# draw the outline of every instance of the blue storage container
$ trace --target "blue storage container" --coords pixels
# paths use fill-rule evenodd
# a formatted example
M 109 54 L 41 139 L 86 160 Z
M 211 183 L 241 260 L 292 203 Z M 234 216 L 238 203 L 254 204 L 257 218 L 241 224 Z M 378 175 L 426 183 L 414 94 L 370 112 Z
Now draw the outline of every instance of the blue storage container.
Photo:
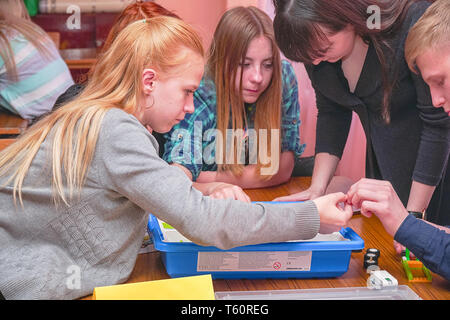
M 189 242 L 165 242 L 157 218 L 150 214 L 148 226 L 148 233 L 152 237 L 155 249 L 161 252 L 162 261 L 170 277 L 181 277 L 205 274 L 211 274 L 214 279 L 231 279 L 292 278 L 322 278 L 337 277 L 345 273 L 348 269 L 351 253 L 355 250 L 362 250 L 364 246 L 364 240 L 350 228 L 344 228 L 339 231 L 346 241 L 327 241 L 293 242 L 271 243 L 236 247 L 229 250 L 224 250 L 211 246 L 202 246 Z

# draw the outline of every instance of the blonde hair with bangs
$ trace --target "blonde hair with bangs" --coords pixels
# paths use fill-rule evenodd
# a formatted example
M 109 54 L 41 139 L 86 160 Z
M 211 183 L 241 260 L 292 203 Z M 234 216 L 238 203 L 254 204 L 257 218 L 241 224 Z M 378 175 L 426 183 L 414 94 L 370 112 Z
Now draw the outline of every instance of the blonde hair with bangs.
M 245 58 L 250 42 L 257 37 L 262 35 L 269 39 L 272 45 L 273 59 L 273 73 L 271 81 L 268 87 L 256 101 L 255 128 L 259 142 L 260 129 L 266 129 L 268 133 L 267 140 L 267 156 L 270 160 L 271 143 L 277 143 L 280 147 L 280 141 L 271 141 L 271 129 L 281 129 L 281 105 L 282 93 L 281 60 L 270 17 L 258 8 L 250 6 L 248 7 L 237 7 L 229 10 L 223 15 L 216 28 L 210 50 L 210 54 L 207 65 L 207 73 L 214 82 L 216 87 L 217 105 L 217 128 L 225 138 L 230 122 L 232 130 L 243 129 L 246 123 L 244 103 L 241 91 L 236 95 L 235 80 L 237 76 L 241 79 L 240 90 L 242 86 L 242 71 L 238 75 L 238 68 Z M 231 170 L 234 175 L 242 175 L 244 165 L 239 163 L 236 159 L 241 159 L 242 147 L 242 141 L 238 141 L 234 146 L 233 154 L 235 158 L 232 163 L 218 163 L 218 171 Z M 216 158 L 222 149 L 223 155 L 227 154 L 227 144 L 222 141 L 216 141 Z M 257 172 L 261 172 L 261 168 L 272 166 L 267 159 L 258 159 L 257 166 Z M 270 179 L 276 172 L 271 175 L 263 175 L 263 179 Z M 272 167 L 278 168 L 278 164 Z
M 52 182 L 55 204 L 60 200 L 69 205 L 65 190 L 66 186 L 70 200 L 75 190 L 80 192 L 85 180 L 88 169 L 94 153 L 102 121 L 107 111 L 112 108 L 119 108 L 130 114 L 136 114 L 139 110 L 138 101 L 142 91 L 141 75 L 144 69 L 150 66 L 167 78 L 176 73 L 176 69 L 186 62 L 186 54 L 179 55 L 180 49 L 186 48 L 203 57 L 203 46 L 198 34 L 188 24 L 177 18 L 161 16 L 139 21 L 130 24 L 121 32 L 108 50 L 99 58 L 95 70 L 86 87 L 77 98 L 45 117 L 30 128 L 14 143 L 0 153 L 0 177 L 10 173 L 5 185 L 14 180 L 14 202 L 18 193 L 22 205 L 21 190 L 22 184 L 30 166 L 44 139 L 52 139 Z
M 413 72 L 418 73 L 416 62 L 417 58 L 426 51 L 432 49 L 436 49 L 444 45 L 450 44 L 450 2 L 447 0 L 438 0 L 431 5 L 411 29 L 408 35 L 405 46 L 405 56 L 408 66 Z

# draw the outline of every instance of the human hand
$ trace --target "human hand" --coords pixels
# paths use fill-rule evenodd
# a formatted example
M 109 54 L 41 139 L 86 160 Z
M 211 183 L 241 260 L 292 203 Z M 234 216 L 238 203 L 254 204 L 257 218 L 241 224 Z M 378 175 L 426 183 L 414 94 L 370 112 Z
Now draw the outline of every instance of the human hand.
M 313 200 L 317 207 L 320 217 L 320 231 L 318 232 L 325 234 L 334 232 L 345 226 L 351 218 L 353 214 L 352 206 L 346 203 L 347 197 L 344 193 L 338 192 L 319 197 Z
M 208 187 L 204 194 L 216 199 L 232 199 L 239 200 L 245 202 L 251 202 L 251 200 L 248 196 L 243 190 L 243 189 L 238 186 L 221 182 L 214 182 L 208 183 Z
M 310 187 L 306 190 L 302 192 L 296 193 L 288 196 L 278 197 L 271 201 L 281 201 L 279 202 L 287 201 L 285 202 L 294 201 L 303 201 L 316 199 L 324 194 L 324 192 L 319 191 Z
M 401 244 L 398 242 L 394 240 L 393 242 L 394 250 L 395 250 L 397 254 L 401 254 L 402 252 L 406 250 L 406 247 Z M 410 256 L 414 257 L 414 255 L 411 251 L 410 254 Z
M 352 205 L 361 209 L 361 213 L 367 217 L 371 217 L 373 213 L 379 218 L 387 232 L 392 236 L 394 236 L 404 219 L 408 216 L 408 212 L 399 198 L 392 186 L 390 182 L 370 179 L 362 179 L 351 186 L 347 194 L 347 202 Z M 401 249 L 396 246 L 396 251 Z

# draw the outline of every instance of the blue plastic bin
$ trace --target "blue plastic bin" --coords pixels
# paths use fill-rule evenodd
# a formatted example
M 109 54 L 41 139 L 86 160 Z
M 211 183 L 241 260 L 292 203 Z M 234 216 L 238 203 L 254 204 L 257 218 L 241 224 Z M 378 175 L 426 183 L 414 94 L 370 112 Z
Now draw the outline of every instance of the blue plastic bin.
M 176 243 L 163 242 L 163 236 L 156 217 L 150 215 L 148 226 L 148 233 L 152 237 L 155 249 L 161 252 L 162 260 L 167 272 L 170 277 L 181 277 L 205 274 L 211 274 L 214 279 L 246 279 L 279 278 L 326 278 L 337 277 L 345 273 L 348 269 L 351 253 L 355 250 L 362 250 L 364 246 L 364 240 L 350 228 L 341 229 L 340 234 L 350 241 L 327 241 L 271 243 L 236 247 L 229 250 L 224 250 L 211 246 L 201 246 L 190 242 Z M 231 261 L 238 258 L 240 267 L 223 270 L 224 266 L 215 267 L 210 265 L 210 260 L 225 258 L 224 255 L 231 257 Z M 266 263 L 251 268 L 242 267 L 241 260 L 250 260 L 265 260 Z M 295 269 L 285 265 L 294 260 Z M 285 258 L 286 260 L 278 262 L 277 257 Z M 206 266 L 203 261 L 207 261 Z

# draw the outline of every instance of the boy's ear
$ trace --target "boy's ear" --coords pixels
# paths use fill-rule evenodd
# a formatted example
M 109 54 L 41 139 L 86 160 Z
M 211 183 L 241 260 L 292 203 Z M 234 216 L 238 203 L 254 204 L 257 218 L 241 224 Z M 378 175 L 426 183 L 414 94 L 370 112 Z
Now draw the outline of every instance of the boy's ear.
M 155 70 L 150 68 L 148 69 L 144 69 L 144 70 L 142 74 L 142 80 L 144 93 L 149 93 L 154 89 L 156 78 L 157 80 L 157 74 Z

